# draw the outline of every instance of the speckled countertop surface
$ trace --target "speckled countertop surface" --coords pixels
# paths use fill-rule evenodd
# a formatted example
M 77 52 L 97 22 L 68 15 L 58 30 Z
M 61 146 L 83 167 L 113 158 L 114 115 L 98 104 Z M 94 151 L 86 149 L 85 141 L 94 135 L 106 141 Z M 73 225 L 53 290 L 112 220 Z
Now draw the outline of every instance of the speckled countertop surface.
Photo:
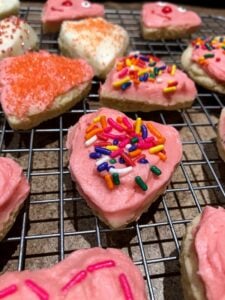
M 218 155 L 215 142 L 217 122 L 221 109 L 225 102 L 224 96 L 215 94 L 198 87 L 198 96 L 193 107 L 185 111 L 165 112 L 159 112 L 140 114 L 143 118 L 174 125 L 180 133 L 183 144 L 183 159 L 172 179 L 171 183 L 164 195 L 142 216 L 139 222 L 132 224 L 122 231 L 111 231 L 94 217 L 92 213 L 76 190 L 71 180 L 68 168 L 68 156 L 65 143 L 68 128 L 76 122 L 83 113 L 91 111 L 99 106 L 97 92 L 99 84 L 95 79 L 90 95 L 84 101 L 62 116 L 51 121 L 46 122 L 33 130 L 24 132 L 13 132 L 8 126 L 1 111 L 0 114 L 0 155 L 12 157 L 21 164 L 31 184 L 31 194 L 12 229 L 0 246 L 0 264 L 2 272 L 9 270 L 36 269 L 51 266 L 60 260 L 73 250 L 98 246 L 119 248 L 129 255 L 141 270 L 146 282 L 146 289 L 153 299 L 179 300 L 183 299 L 180 283 L 179 262 L 179 253 L 182 237 L 185 231 L 186 224 L 207 204 L 224 205 L 224 166 Z M 131 11 L 127 13 L 118 15 L 118 11 L 113 11 L 107 14 L 107 18 L 116 22 L 120 21 L 127 27 L 132 38 L 131 46 L 142 51 L 152 51 L 170 63 L 175 62 L 179 64 L 179 57 L 187 41 L 163 42 L 147 43 L 140 36 L 137 14 L 132 15 L 132 10 L 141 8 L 141 2 L 128 4 L 107 2 L 106 7 L 112 9 L 126 9 Z M 42 4 L 35 2 L 25 2 L 22 7 L 21 16 L 27 18 L 40 35 L 40 8 Z M 224 20 L 205 16 L 201 34 L 221 32 L 224 27 Z M 41 48 L 58 51 L 56 40 L 57 36 L 42 35 Z M 193 7 L 195 11 L 205 14 L 225 15 L 225 10 Z M 134 119 L 137 114 L 130 114 Z

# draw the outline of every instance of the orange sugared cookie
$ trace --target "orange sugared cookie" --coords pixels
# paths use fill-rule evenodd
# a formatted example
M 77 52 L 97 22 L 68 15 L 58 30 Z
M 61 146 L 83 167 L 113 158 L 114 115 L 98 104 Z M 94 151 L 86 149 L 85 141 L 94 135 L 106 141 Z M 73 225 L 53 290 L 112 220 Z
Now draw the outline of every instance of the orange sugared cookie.
M 1 98 L 1 103 L 5 114 L 10 126 L 15 129 L 29 129 L 39 124 L 43 121 L 59 115 L 70 108 L 88 94 L 91 84 L 91 80 L 93 76 L 92 68 L 83 60 L 79 59 L 72 59 L 45 52 L 32 52 L 17 57 L 7 58 L 0 62 L 0 72 Z

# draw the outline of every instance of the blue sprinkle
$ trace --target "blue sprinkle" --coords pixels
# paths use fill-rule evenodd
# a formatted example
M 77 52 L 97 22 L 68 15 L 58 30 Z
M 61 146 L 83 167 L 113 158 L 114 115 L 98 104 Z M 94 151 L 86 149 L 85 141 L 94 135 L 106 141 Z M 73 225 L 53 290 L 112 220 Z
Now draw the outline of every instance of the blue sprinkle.
M 127 150 L 130 152 L 131 152 L 137 149 L 137 145 L 133 144 L 135 145 L 133 145 Z
M 114 139 L 113 141 L 113 145 L 118 145 L 119 141 L 120 140 Z
M 96 146 L 95 149 L 96 152 L 102 154 L 106 155 L 110 155 L 111 153 L 111 151 L 105 148 L 100 147 Z
M 119 163 L 122 164 L 126 163 L 125 162 L 125 161 L 121 156 L 119 159 Z
M 146 126 L 145 125 L 141 125 L 142 138 L 145 139 L 148 137 L 148 131 Z
M 142 164 L 147 164 L 148 162 L 148 160 L 144 158 L 141 159 L 137 161 Z
M 139 59 L 143 60 L 141 61 L 149 62 L 149 58 L 146 56 L 139 56 Z
M 92 152 L 89 154 L 89 157 L 92 159 L 96 159 L 101 158 L 102 155 L 100 154 L 102 153 Z
M 147 73 L 144 74 L 139 77 L 139 80 L 143 82 L 144 82 L 148 80 L 149 74 Z
M 158 67 L 158 70 L 164 70 L 168 67 L 165 65 L 161 65 L 163 66 Z
M 129 87 L 130 87 L 132 83 L 131 82 L 127 82 L 121 85 L 121 89 L 124 91 L 125 90 Z
M 112 168 L 116 169 L 115 168 L 115 166 L 110 166 L 112 165 L 108 166 L 107 171 L 108 171 Z
M 108 163 L 106 162 L 104 162 L 97 167 L 98 172 L 101 172 L 105 170 L 108 170 Z

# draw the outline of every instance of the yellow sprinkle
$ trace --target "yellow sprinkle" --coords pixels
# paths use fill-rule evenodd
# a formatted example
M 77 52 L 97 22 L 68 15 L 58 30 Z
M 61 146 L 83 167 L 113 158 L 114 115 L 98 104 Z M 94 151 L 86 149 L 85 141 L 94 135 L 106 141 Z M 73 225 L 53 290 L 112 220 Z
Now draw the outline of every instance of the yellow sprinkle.
M 100 116 L 98 116 L 94 118 L 93 121 L 95 123 L 99 122 L 100 120 Z
M 173 77 L 175 75 L 176 69 L 176 65 L 172 65 L 171 74 Z
M 152 154 L 158 153 L 159 152 L 163 150 L 164 149 L 164 145 L 160 145 L 153 147 L 149 149 L 149 153 Z
M 151 69 L 149 68 L 144 68 L 146 69 L 142 69 L 138 72 L 138 76 L 140 76 L 146 73 L 150 72 Z
M 129 81 L 130 81 L 130 77 L 126 76 L 126 77 L 120 80 L 113 82 L 112 86 L 113 84 L 113 88 L 114 86 L 116 88 L 121 86 L 123 84 Z
M 131 66 L 132 64 L 131 60 L 128 58 L 126 60 L 126 64 L 127 66 Z
M 177 87 L 176 89 L 176 86 L 171 86 L 173 87 L 168 87 L 163 89 L 164 94 L 165 93 L 168 93 L 176 91 Z
M 119 148 L 119 147 L 115 145 L 108 145 L 103 148 L 105 148 L 112 151 L 120 149 Z
M 135 133 L 139 134 L 141 131 L 142 119 L 138 117 L 136 120 L 135 125 Z

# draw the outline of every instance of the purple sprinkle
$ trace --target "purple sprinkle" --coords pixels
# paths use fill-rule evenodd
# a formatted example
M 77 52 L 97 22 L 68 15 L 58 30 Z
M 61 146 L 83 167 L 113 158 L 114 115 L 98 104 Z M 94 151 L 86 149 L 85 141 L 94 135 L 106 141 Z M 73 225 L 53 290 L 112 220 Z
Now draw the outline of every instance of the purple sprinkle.
M 106 162 L 104 162 L 97 167 L 98 172 L 101 172 L 108 169 L 108 163 Z
M 119 159 L 119 163 L 122 164 L 126 163 L 125 162 L 125 161 L 121 156 Z
M 114 139 L 113 141 L 113 145 L 118 145 L 119 141 L 118 139 Z
M 148 162 L 148 160 L 144 158 L 141 159 L 137 161 L 142 164 L 147 164 Z
M 101 158 L 102 154 L 101 156 L 101 153 L 91 152 L 89 155 L 90 158 L 92 159 L 96 159 Z
M 135 145 L 133 145 L 127 150 L 130 152 L 135 151 L 137 149 L 137 145 L 133 144 Z

